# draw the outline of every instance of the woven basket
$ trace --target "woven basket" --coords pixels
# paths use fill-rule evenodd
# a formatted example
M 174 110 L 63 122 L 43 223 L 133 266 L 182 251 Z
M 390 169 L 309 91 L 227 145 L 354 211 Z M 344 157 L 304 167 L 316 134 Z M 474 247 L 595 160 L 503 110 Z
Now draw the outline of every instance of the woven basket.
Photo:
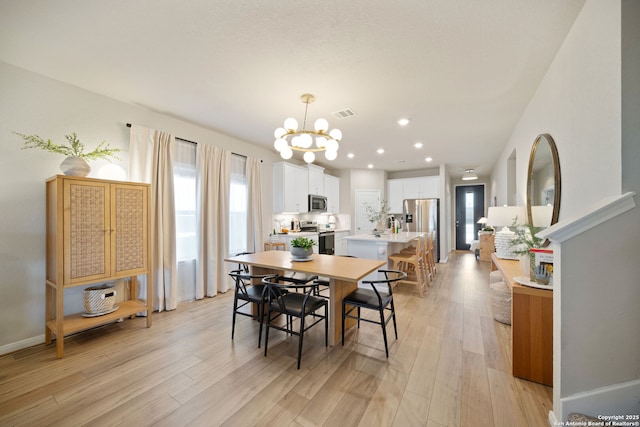
M 115 302 L 116 292 L 113 285 L 104 284 L 104 285 L 88 287 L 84 289 L 84 307 L 87 314 L 97 314 L 109 312 L 113 307 Z

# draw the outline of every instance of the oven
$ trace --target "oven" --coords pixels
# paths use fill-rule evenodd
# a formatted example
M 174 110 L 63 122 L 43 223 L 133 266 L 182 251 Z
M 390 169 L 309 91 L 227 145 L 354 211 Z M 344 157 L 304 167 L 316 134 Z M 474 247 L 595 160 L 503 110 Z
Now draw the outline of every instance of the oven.
M 335 255 L 335 231 L 320 231 L 318 239 L 318 253 L 322 254 Z

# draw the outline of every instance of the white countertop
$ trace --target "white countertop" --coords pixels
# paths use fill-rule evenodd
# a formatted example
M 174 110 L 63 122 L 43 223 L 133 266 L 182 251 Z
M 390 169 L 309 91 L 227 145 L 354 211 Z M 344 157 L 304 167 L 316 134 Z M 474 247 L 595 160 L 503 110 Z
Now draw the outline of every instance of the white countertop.
M 405 232 L 407 231 L 394 234 L 381 234 L 380 237 L 377 237 L 373 234 L 362 234 L 351 236 L 345 237 L 345 240 L 353 240 L 370 242 L 375 243 L 408 243 L 424 234 L 421 232 Z
M 278 234 L 279 237 L 284 238 L 309 237 L 312 236 L 318 237 L 318 232 L 291 232 L 291 231 L 286 234 Z

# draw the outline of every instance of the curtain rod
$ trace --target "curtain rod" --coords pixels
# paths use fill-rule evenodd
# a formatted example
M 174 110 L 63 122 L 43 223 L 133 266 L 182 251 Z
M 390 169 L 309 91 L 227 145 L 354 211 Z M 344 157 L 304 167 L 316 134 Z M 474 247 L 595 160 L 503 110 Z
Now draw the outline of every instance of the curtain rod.
M 195 144 L 197 145 L 198 143 L 194 141 L 193 141 L 178 137 L 175 137 L 175 139 L 185 142 Z M 237 153 L 232 152 L 232 154 L 246 158 L 248 156 Z M 126 127 L 131 128 L 132 126 L 132 124 L 130 123 L 126 123 Z M 264 161 L 260 160 L 261 163 Z

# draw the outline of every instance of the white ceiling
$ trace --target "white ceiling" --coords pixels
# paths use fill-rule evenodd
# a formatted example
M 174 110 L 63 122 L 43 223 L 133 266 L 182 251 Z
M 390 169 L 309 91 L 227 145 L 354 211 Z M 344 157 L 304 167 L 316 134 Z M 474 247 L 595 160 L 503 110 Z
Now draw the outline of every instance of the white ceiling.
M 299 95 L 312 92 L 317 99 L 309 108 L 309 128 L 319 116 L 344 132 L 337 160 L 323 164 L 332 168 L 362 168 L 370 164 L 388 171 L 411 170 L 448 164 L 455 177 L 471 167 L 482 175 L 489 173 L 585 0 L 289 0 L 259 1 L 225 0 L 40 0 L 20 1 L 0 0 L 0 60 L 117 99 L 142 106 L 272 149 L 274 130 L 290 115 L 302 122 L 304 107 Z M 358 115 L 337 120 L 331 113 L 350 107 Z M 411 124 L 403 129 L 395 123 L 399 117 L 411 117 Z M 425 145 L 417 151 L 412 145 L 419 141 Z M 382 156 L 376 153 L 378 147 L 387 150 Z M 423 161 L 428 155 L 434 159 L 430 164 Z

